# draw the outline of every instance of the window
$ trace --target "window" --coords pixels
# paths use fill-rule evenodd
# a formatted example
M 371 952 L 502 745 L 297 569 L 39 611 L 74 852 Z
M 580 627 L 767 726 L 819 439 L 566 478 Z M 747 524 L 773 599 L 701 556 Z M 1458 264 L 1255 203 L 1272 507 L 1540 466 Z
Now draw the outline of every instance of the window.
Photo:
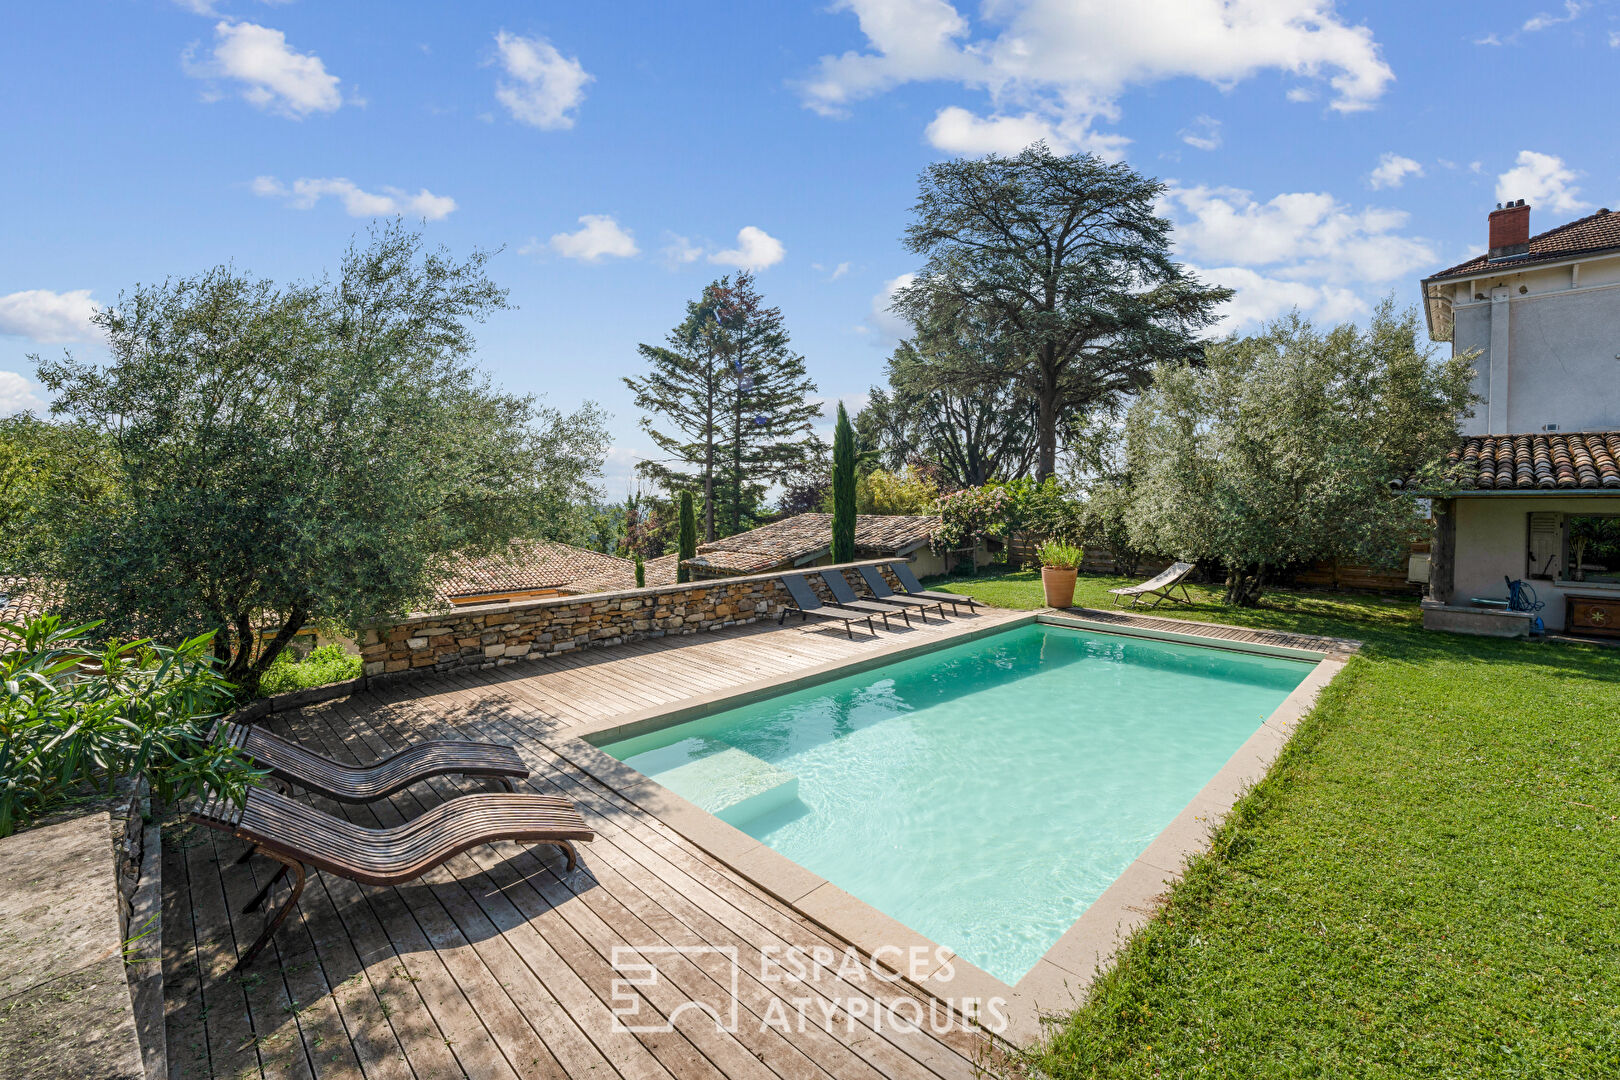
M 1620 583 L 1620 515 L 1573 515 L 1564 515 L 1564 578 L 1569 581 L 1603 583 Z

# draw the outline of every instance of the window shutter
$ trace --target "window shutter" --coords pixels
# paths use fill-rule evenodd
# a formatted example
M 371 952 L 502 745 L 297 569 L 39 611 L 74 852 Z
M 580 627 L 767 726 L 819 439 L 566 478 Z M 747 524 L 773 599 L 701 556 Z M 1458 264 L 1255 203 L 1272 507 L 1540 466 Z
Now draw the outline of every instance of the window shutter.
M 1527 559 L 1526 578 L 1552 580 L 1561 576 L 1562 546 L 1562 514 L 1551 512 L 1529 513 L 1529 543 Z

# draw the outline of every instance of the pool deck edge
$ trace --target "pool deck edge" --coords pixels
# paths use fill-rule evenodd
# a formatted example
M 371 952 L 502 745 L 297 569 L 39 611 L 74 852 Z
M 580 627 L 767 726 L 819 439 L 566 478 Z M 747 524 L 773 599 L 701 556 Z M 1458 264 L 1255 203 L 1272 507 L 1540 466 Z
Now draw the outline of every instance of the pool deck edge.
M 1188 859 L 1207 850 L 1210 838 L 1242 795 L 1264 777 L 1322 690 L 1343 669 L 1359 642 L 1292 635 L 1289 644 L 1245 639 L 1250 631 L 1181 619 L 1176 630 L 1162 626 L 1169 620 L 1081 609 L 1010 613 L 988 608 L 987 613 L 1006 617 L 965 625 L 961 631 L 919 643 L 898 643 L 852 661 L 839 661 L 569 730 L 566 737 L 546 742 L 554 750 L 759 887 L 964 1016 L 979 1015 L 993 1034 L 1015 1046 L 1031 1046 L 1064 1014 L 1082 1004 L 1094 978 L 1108 967 L 1119 947 L 1154 916 L 1166 890 L 1181 878 Z M 606 754 L 599 745 L 832 680 L 1034 622 L 1315 662 L 1306 677 L 1258 727 L 1189 803 L 1014 986 L 1004 982 Z M 945 959 L 920 976 L 883 960 L 897 950 L 921 949 Z

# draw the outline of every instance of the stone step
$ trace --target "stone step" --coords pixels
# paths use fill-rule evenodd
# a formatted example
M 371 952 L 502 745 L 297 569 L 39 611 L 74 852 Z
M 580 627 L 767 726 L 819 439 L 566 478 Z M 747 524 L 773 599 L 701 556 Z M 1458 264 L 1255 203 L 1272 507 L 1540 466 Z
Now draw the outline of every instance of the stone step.
M 798 777 L 737 748 L 728 746 L 717 752 L 657 774 L 656 778 L 659 783 L 730 824 L 736 826 L 794 801 L 798 795 Z

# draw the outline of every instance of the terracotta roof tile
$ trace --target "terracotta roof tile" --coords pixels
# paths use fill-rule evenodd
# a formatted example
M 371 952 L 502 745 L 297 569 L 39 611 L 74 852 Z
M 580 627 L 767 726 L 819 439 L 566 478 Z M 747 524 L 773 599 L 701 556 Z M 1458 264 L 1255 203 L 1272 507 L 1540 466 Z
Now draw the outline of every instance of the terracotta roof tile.
M 570 592 L 607 591 L 634 587 L 633 561 L 553 541 L 515 541 L 506 552 L 482 557 L 457 559 L 435 588 L 435 599 L 442 602 L 457 597 L 551 589 Z
M 699 545 L 698 559 L 710 558 L 721 552 L 744 553 L 758 557 L 754 560 L 738 558 L 710 561 L 708 565 L 734 567 L 736 573 L 754 572 L 740 569 L 744 565 L 756 566 L 762 570 L 818 553 L 831 545 L 831 514 L 809 513 L 794 516 L 729 537 Z M 855 535 L 856 550 L 881 555 L 896 555 L 906 553 L 927 542 L 941 522 L 937 515 L 857 515 Z
M 1593 214 L 1532 237 L 1526 253 L 1492 261 L 1484 253 L 1431 276 L 1427 280 L 1511 272 L 1524 266 L 1609 249 L 1620 248 L 1620 214 L 1604 208 Z
M 25 576 L 0 576 L 0 622 L 23 622 L 44 613 L 51 600 Z
M 1447 458 L 1464 490 L 1595 490 L 1620 492 L 1620 431 L 1601 432 L 1512 434 L 1467 437 Z

